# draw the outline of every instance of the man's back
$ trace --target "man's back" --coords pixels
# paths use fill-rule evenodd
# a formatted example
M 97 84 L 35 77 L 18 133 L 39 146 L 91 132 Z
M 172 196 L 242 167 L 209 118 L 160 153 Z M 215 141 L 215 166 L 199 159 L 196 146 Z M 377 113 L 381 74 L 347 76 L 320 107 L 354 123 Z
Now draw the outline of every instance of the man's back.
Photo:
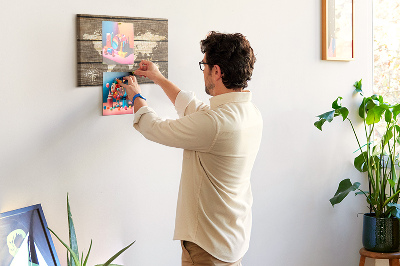
M 210 109 L 197 112 L 194 117 L 201 115 L 208 116 L 211 124 L 203 126 L 208 128 L 207 137 L 212 139 L 203 143 L 212 143 L 207 147 L 202 147 L 202 151 L 185 149 L 182 170 L 182 175 L 179 195 L 174 239 L 183 239 L 195 243 L 218 259 L 225 261 L 236 261 L 242 257 L 248 248 L 251 226 L 251 212 L 252 198 L 250 180 L 251 170 L 260 144 L 262 132 L 262 120 L 259 111 L 251 102 L 251 93 L 243 92 L 233 92 L 211 98 L 211 104 Z

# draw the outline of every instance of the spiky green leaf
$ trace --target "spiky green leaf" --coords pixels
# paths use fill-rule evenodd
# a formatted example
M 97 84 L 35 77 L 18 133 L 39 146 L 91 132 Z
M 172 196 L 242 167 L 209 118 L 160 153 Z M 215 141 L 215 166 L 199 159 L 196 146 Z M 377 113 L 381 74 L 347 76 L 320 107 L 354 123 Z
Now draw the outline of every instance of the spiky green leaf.
M 78 245 L 75 230 L 72 215 L 69 202 L 69 197 L 67 193 L 67 205 L 68 221 L 69 233 L 69 237 L 70 247 L 73 252 L 79 257 Z M 79 265 L 75 265 L 75 263 L 76 262 L 72 261 L 72 266 L 80 266 Z
M 133 242 L 124 248 L 122 249 L 113 256 L 105 263 L 104 262 L 103 266 L 109 266 L 112 261 L 113 261 L 126 250 L 130 247 L 136 242 L 134 240 Z
M 110 264 L 107 266 L 122 266 L 124 265 L 114 264 Z M 104 266 L 104 264 L 96 264 L 98 265 L 94 265 L 97 266 Z
M 56 238 L 60 241 L 62 245 L 67 248 L 67 249 L 71 255 L 73 259 L 74 264 L 79 266 L 80 264 L 80 262 L 77 254 L 66 244 L 59 238 L 57 234 L 56 234 L 49 228 L 48 228 L 51 233 L 56 236 Z
M 92 240 L 91 240 L 89 249 L 86 257 L 84 261 L 83 266 L 86 266 L 88 258 L 89 258 L 89 256 L 92 246 Z M 83 254 L 82 257 L 83 259 Z

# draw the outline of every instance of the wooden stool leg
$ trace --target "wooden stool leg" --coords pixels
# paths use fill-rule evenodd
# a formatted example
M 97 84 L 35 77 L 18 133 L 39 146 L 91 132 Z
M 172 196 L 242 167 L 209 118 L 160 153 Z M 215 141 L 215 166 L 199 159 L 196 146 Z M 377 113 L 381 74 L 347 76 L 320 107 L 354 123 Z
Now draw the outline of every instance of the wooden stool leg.
M 392 266 L 400 266 L 399 261 L 399 259 L 389 259 L 389 265 Z
M 361 255 L 360 259 L 359 266 L 364 266 L 365 264 L 365 256 Z

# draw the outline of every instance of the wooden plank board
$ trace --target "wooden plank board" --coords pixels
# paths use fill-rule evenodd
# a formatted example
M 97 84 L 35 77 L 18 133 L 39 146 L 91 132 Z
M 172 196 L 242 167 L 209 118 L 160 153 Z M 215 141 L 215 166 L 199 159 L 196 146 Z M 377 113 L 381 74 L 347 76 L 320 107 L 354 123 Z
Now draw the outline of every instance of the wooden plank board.
M 155 18 L 145 18 L 123 17 L 108 16 L 77 14 L 77 78 L 78 86 L 97 86 L 102 85 L 102 72 L 130 72 L 138 68 L 140 61 L 144 59 L 152 61 L 157 65 L 164 76 L 168 78 L 168 20 Z M 102 21 L 113 21 L 118 22 L 133 23 L 134 29 L 134 65 L 108 65 L 103 63 L 102 50 Z M 153 83 L 148 78 L 138 78 L 138 83 Z

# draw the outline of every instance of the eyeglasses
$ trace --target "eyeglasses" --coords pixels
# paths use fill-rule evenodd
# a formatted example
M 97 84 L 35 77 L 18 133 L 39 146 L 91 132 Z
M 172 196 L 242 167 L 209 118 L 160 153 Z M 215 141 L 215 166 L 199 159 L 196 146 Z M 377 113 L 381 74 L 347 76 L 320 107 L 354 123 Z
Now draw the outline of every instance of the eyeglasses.
M 199 64 L 200 70 L 203 71 L 204 71 L 205 68 L 204 65 L 211 65 L 211 64 L 203 62 L 204 61 L 200 61 Z

